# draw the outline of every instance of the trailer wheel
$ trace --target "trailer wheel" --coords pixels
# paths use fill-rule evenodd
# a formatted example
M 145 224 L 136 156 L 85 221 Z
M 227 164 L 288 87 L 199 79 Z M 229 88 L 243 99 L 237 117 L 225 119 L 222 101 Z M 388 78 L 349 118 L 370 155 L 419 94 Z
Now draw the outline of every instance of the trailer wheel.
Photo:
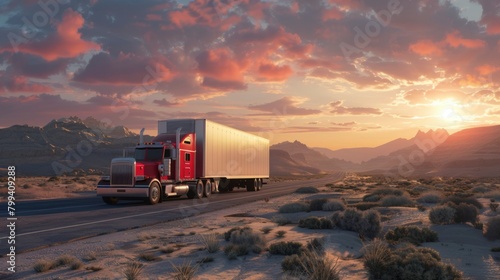
M 206 180 L 205 186 L 204 187 L 203 196 L 208 198 L 208 196 L 209 198 L 212 192 L 212 184 L 211 180 Z
M 161 190 L 157 182 L 153 182 L 149 188 L 149 198 L 148 200 L 149 204 L 153 205 L 158 203 L 160 200 L 161 194 Z
M 246 183 L 246 187 L 247 191 L 256 191 L 256 187 L 257 183 L 256 184 L 257 179 L 252 179 L 254 180 L 247 180 Z
M 257 189 L 255 190 L 260 191 L 262 188 L 262 179 L 258 178 L 260 179 L 256 179 L 257 181 Z
M 119 199 L 115 197 L 102 197 L 103 201 L 107 204 L 110 205 L 114 205 L 118 203 Z

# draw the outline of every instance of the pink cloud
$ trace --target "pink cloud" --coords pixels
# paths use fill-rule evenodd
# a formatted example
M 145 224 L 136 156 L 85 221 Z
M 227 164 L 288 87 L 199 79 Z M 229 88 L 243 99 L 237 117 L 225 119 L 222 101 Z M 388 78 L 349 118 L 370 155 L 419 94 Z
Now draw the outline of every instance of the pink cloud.
M 52 61 L 61 58 L 73 58 L 92 50 L 99 50 L 100 46 L 93 42 L 82 40 L 79 30 L 84 24 L 84 20 L 81 14 L 70 9 L 65 11 L 62 21 L 56 24 L 56 33 L 48 36 L 45 40 L 30 42 L 18 46 L 18 49 L 23 52 L 39 55 L 48 61 Z
M 226 48 L 220 48 L 218 49 L 208 50 L 201 53 L 196 59 L 198 63 L 198 72 L 204 76 L 203 85 L 214 88 L 219 88 L 232 89 L 230 88 L 240 89 L 245 88 L 243 74 L 246 68 L 245 64 L 235 59 L 231 51 Z
M 467 39 L 463 38 L 459 31 L 455 30 L 447 35 L 445 41 L 451 46 L 456 48 L 457 47 L 462 46 L 468 48 L 481 48 L 485 46 L 485 41 L 477 39 Z
M 25 76 L 14 75 L 14 76 L 6 74 L 5 71 L 0 71 L 0 93 L 16 92 L 27 93 L 33 93 L 52 92 L 53 90 L 51 87 L 41 84 L 34 83 L 29 81 L 29 79 Z
M 422 40 L 410 45 L 410 50 L 418 54 L 423 56 L 436 55 L 440 55 L 442 54 L 442 50 L 439 46 L 439 45 L 435 43 L 430 40 Z
M 293 71 L 290 66 L 286 65 L 279 66 L 271 63 L 264 63 L 259 66 L 258 70 L 258 74 L 261 79 L 268 81 L 283 81 L 287 79 L 293 74 Z

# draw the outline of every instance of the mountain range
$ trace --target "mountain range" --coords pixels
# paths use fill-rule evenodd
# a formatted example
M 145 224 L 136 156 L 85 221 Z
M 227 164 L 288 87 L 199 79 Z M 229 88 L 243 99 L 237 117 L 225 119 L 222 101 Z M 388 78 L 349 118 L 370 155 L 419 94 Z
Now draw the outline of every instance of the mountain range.
M 419 131 L 410 139 L 399 138 L 379 146 L 343 149 L 334 151 L 324 148 L 311 148 L 298 141 L 278 143 L 270 147 L 270 176 L 307 175 L 336 171 L 357 172 L 409 177 L 414 176 L 480 176 L 485 177 L 498 176 L 500 169 L 500 125 L 465 129 L 450 135 L 445 129 Z M 0 167 L 15 165 L 20 176 L 51 176 L 63 174 L 108 174 L 109 165 L 112 158 L 122 156 L 124 148 L 136 146 L 139 136 L 122 126 L 112 126 L 91 117 L 83 120 L 77 117 L 70 117 L 51 121 L 43 127 L 16 125 L 0 130 Z M 149 141 L 153 138 L 146 135 L 144 141 Z

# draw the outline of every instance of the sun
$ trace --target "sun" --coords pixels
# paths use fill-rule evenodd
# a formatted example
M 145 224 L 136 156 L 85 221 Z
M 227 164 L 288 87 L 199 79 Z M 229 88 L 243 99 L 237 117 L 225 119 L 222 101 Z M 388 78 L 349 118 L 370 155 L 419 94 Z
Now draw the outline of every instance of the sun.
M 435 101 L 434 104 L 439 112 L 439 117 L 443 120 L 450 122 L 460 122 L 464 121 L 465 116 L 464 118 L 462 107 L 463 107 L 461 103 L 453 99 L 447 99 L 443 100 Z

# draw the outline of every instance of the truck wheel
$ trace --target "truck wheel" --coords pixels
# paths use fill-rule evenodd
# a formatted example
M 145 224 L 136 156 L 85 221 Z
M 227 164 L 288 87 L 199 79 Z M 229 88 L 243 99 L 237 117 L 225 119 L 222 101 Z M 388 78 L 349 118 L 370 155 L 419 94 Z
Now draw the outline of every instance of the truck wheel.
M 203 197 L 204 191 L 204 185 L 202 180 L 198 180 L 197 184 L 196 185 L 196 190 L 195 197 L 199 199 Z
M 118 203 L 119 199 L 115 197 L 102 197 L 103 201 L 107 204 L 110 205 L 114 205 Z
M 211 180 L 206 180 L 205 186 L 204 187 L 203 196 L 208 198 L 208 196 L 209 198 L 212 192 L 212 185 Z
M 256 190 L 259 191 L 262 189 L 262 179 L 256 179 L 257 181 L 257 186 Z
M 149 204 L 153 205 L 158 203 L 160 200 L 161 194 L 161 190 L 157 182 L 153 182 L 149 188 L 149 198 L 148 200 Z

